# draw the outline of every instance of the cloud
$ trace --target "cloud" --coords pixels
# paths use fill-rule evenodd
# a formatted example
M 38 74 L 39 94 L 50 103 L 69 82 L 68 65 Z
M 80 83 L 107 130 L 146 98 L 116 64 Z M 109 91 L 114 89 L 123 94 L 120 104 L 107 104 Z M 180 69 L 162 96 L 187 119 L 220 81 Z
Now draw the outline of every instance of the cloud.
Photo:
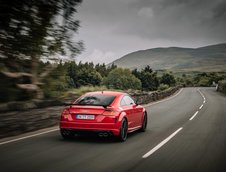
M 147 14 L 150 7 L 151 11 L 150 9 L 152 18 L 148 21 L 144 19 L 139 19 L 133 18 L 137 22 L 130 23 L 126 23 L 128 27 L 133 29 L 128 29 L 127 34 L 135 35 L 152 40 L 157 39 L 162 39 L 178 41 L 184 40 L 186 42 L 191 42 L 195 40 L 201 40 L 204 42 L 224 42 L 226 39 L 226 35 L 224 29 L 226 25 L 225 15 L 226 3 L 221 0 L 214 0 L 216 1 L 208 0 L 188 0 L 190 1 L 184 0 L 136 0 L 129 4 L 131 9 L 136 10 L 141 14 Z
M 141 8 L 138 12 L 138 16 L 142 16 L 150 18 L 153 17 L 153 12 L 152 8 L 148 7 L 150 8 L 145 7 Z
M 115 54 L 113 52 L 109 51 L 104 52 L 99 49 L 94 49 L 92 53 L 91 54 L 86 56 L 85 58 L 81 59 L 81 61 L 87 61 L 95 63 L 93 64 L 102 63 L 109 63 L 109 61 L 113 61 L 115 58 Z
M 141 0 L 84 0 L 78 12 L 79 18 L 81 21 L 81 26 L 79 34 L 79 38 L 85 41 L 86 50 L 78 59 L 94 60 L 96 62 L 104 62 L 108 63 L 113 60 L 133 51 L 157 47 L 173 46 L 192 47 L 198 47 L 217 43 L 226 42 L 226 35 L 225 31 L 226 25 L 226 0 Z

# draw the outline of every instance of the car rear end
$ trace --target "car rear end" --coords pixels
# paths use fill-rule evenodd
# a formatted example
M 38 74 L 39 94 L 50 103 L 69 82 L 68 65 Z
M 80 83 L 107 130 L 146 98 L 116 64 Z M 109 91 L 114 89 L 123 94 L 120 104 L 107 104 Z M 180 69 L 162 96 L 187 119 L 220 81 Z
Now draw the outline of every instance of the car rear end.
M 71 105 L 66 107 L 63 111 L 61 117 L 60 124 L 61 134 L 70 135 L 84 133 L 96 133 L 101 136 L 116 135 L 120 134 L 119 133 L 120 127 L 120 122 L 119 124 L 118 119 L 120 112 L 117 108 L 114 107 L 114 102 L 117 98 L 117 96 L 112 96 L 111 94 L 111 100 L 106 102 L 105 104 L 102 102 L 107 98 L 109 98 L 109 96 L 95 96 L 98 94 L 89 94 L 93 97 L 103 99 L 104 100 L 99 103 L 103 103 L 101 104 L 96 103 L 90 104 L 91 100 L 84 102 L 86 101 L 81 101 L 85 96 L 79 99 Z

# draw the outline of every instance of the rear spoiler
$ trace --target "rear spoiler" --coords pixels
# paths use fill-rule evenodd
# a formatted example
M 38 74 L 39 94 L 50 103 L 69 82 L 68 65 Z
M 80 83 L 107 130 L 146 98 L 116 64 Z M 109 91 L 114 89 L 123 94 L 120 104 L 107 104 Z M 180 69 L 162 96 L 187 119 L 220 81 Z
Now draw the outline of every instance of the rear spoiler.
M 62 104 L 65 106 L 72 106 L 76 105 L 81 106 L 101 106 L 105 108 L 110 107 L 109 105 L 105 105 L 91 104 L 79 104 L 67 103 Z

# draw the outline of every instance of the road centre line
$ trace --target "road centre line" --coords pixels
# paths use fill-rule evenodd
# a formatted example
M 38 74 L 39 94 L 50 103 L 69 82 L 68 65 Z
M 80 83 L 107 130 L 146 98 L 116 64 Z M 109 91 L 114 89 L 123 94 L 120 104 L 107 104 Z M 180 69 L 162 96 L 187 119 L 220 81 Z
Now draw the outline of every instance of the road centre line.
M 184 128 L 182 127 L 181 127 L 164 140 L 161 142 L 156 146 L 148 152 L 142 156 L 142 158 L 146 158 L 153 154 L 153 153 L 159 149 L 164 145 L 171 139 L 180 131 Z M 198 89 L 199 92 L 203 99 L 203 103 L 207 102 L 206 101 L 206 99 L 202 92 Z M 195 114 L 188 120 L 193 120 L 198 113 L 200 111 L 196 111 Z M 178 95 L 181 91 L 180 89 L 180 92 L 179 92 L 175 95 L 171 97 L 170 98 L 170 99 L 174 97 Z M 165 100 L 154 103 L 154 104 L 159 103 L 164 101 L 169 100 L 169 99 L 165 99 Z M 202 109 L 202 108 L 204 104 L 203 104 L 198 108 L 201 109 Z M 152 105 L 151 103 L 150 105 Z M 149 106 L 148 104 L 147 106 Z
M 203 104 L 198 108 L 201 109 L 202 109 L 203 105 Z
M 198 113 L 200 111 L 196 111 L 195 114 L 188 120 L 193 120 L 194 117 L 195 119 L 195 117 Z
M 146 158 L 150 156 L 152 154 L 159 149 L 170 140 L 180 131 L 183 129 L 182 127 L 180 128 L 173 133 L 165 139 L 152 149 L 148 152 L 142 156 L 142 158 Z
M 205 102 L 206 99 L 202 92 L 201 93 L 200 89 L 198 89 L 199 93 L 200 93 L 204 100 Z

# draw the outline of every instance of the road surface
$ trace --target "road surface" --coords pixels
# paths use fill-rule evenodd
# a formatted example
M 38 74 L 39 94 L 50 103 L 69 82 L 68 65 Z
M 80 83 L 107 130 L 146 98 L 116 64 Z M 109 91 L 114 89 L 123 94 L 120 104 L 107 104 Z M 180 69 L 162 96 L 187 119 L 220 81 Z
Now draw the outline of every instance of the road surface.
M 17 140 L 0 143 L 0 172 L 20 171 L 27 172 L 39 172 L 46 171 L 51 172 L 66 171 L 89 172 L 101 171 L 105 172 L 112 171 L 118 172 L 122 171 L 137 172 L 147 171 L 160 172 L 226 172 L 226 97 L 220 93 L 216 92 L 214 88 L 184 88 L 179 94 L 164 101 L 146 106 L 148 114 L 148 127 L 145 133 L 136 132 L 129 135 L 127 141 L 123 143 L 119 143 L 112 139 L 103 139 L 96 137 L 82 137 L 67 141 L 63 140 L 57 131 L 53 130 L 46 133 L 42 133 Z

